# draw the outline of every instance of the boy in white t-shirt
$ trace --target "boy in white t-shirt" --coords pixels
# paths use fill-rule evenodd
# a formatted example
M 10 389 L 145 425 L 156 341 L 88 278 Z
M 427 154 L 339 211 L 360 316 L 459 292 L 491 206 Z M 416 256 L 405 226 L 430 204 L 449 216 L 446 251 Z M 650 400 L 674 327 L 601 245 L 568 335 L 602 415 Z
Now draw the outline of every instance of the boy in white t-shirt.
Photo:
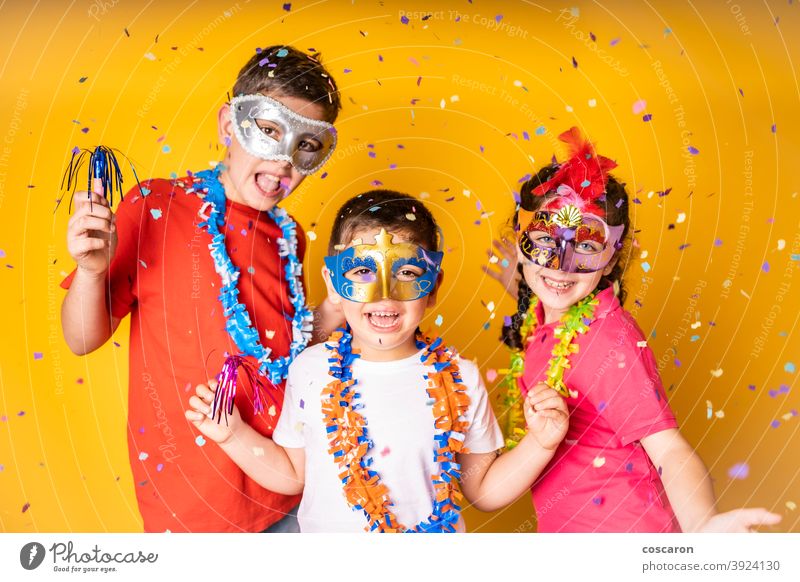
M 348 326 L 335 332 L 327 342 L 307 349 L 291 364 L 282 413 L 272 439 L 262 436 L 240 420 L 237 409 L 220 424 L 209 416 L 217 382 L 198 386 L 185 416 L 205 435 L 216 442 L 245 472 L 264 487 L 285 494 L 304 493 L 297 517 L 303 532 L 413 531 L 420 532 L 465 531 L 460 512 L 461 493 L 479 509 L 489 511 L 505 506 L 526 492 L 552 457 L 567 428 L 566 404 L 556 392 L 542 384 L 528 395 L 524 408 L 529 432 L 514 449 L 498 457 L 503 441 L 478 369 L 440 342 L 423 336 L 417 328 L 427 308 L 433 306 L 442 276 L 439 230 L 430 212 L 416 198 L 380 189 L 357 196 L 343 205 L 334 223 L 324 275 L 330 300 L 342 307 Z

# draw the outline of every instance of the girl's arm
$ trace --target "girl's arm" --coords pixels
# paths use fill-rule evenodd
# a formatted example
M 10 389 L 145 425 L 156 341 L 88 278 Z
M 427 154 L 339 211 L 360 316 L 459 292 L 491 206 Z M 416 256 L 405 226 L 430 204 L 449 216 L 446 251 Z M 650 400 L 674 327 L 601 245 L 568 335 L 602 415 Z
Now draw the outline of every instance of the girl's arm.
M 757 525 L 772 525 L 778 523 L 781 517 L 762 508 L 741 509 L 719 514 L 716 509 L 713 487 L 705 465 L 694 450 L 677 429 L 668 429 L 642 438 L 640 442 L 653 463 L 659 470 L 666 494 L 683 532 L 749 532 Z
M 558 393 L 544 384 L 540 384 L 528 393 L 524 406 L 528 432 L 516 447 L 500 456 L 494 453 L 468 454 L 459 455 L 462 473 L 461 486 L 465 498 L 481 511 L 492 511 L 509 505 L 526 492 L 551 460 L 557 447 L 566 434 L 568 423 L 568 412 L 566 404 Z
M 284 448 L 278 445 L 271 439 L 259 433 L 241 419 L 238 410 L 235 406 L 232 414 L 227 416 L 227 424 L 219 423 L 208 417 L 217 385 L 216 381 L 210 380 L 208 386 L 199 384 L 196 388 L 196 395 L 191 397 L 189 403 L 191 408 L 185 412 L 185 417 L 194 424 L 202 434 L 217 443 L 220 447 L 244 472 L 263 487 L 272 491 L 286 495 L 294 495 L 303 492 L 305 455 L 303 448 Z

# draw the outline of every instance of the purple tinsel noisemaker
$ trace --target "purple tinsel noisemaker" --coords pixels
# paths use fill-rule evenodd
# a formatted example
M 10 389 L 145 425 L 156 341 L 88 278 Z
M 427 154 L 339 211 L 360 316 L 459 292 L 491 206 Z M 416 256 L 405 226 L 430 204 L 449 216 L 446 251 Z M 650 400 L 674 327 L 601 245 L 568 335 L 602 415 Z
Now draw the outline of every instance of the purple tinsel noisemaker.
M 276 406 L 280 405 L 271 391 L 264 388 L 261 382 L 262 377 L 255 365 L 248 361 L 245 357 L 237 355 L 229 355 L 225 360 L 222 368 L 217 378 L 218 384 L 209 416 L 219 424 L 224 416 L 227 425 L 227 416 L 233 413 L 234 399 L 237 391 L 239 380 L 239 372 L 241 369 L 253 388 L 253 405 L 255 414 L 261 414 L 264 409 L 264 398 L 262 393 L 266 395 L 271 404 Z

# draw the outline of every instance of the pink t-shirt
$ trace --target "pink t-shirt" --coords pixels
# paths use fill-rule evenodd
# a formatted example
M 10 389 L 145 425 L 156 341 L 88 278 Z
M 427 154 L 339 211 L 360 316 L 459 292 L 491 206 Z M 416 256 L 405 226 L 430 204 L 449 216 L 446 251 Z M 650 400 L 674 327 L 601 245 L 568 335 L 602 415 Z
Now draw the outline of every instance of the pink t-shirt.
M 645 339 L 631 315 L 625 311 L 610 288 L 600 291 L 594 321 L 586 334 L 580 335 L 573 342 L 580 350 L 570 358 L 571 368 L 565 371 L 564 380 L 571 394 L 567 400 L 570 416 L 568 433 L 548 466 L 531 488 L 540 532 L 674 532 L 680 530 L 663 488 L 659 475 L 639 441 L 646 436 L 677 426 L 658 374 L 655 359 L 649 347 L 637 345 Z M 553 334 L 557 322 L 542 326 L 544 315 L 540 304 L 536 314 L 539 323 L 528 344 L 524 372 L 520 382 L 523 394 L 546 377 L 547 364 L 556 341 Z

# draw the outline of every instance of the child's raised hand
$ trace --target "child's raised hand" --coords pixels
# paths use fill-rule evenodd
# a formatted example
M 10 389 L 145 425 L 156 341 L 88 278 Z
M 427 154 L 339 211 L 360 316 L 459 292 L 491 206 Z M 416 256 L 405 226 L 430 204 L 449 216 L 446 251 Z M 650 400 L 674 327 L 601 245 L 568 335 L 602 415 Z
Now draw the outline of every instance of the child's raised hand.
M 482 266 L 482 270 L 492 278 L 498 281 L 512 298 L 517 299 L 519 282 L 521 277 L 517 269 L 518 260 L 516 243 L 512 240 L 510 241 L 506 238 L 492 240 L 496 250 L 487 250 L 487 254 L 490 260 L 493 256 L 497 255 L 500 260 L 496 263 Z
M 216 380 L 209 380 L 208 385 L 197 385 L 196 394 L 190 397 L 189 401 L 190 409 L 185 411 L 185 417 L 193 423 L 201 433 L 213 441 L 221 445 L 227 442 L 242 424 L 241 416 L 234 404 L 233 413 L 227 416 L 227 424 L 223 415 L 222 422 L 218 423 L 213 419 L 209 417 L 217 385 Z
M 565 401 L 555 390 L 543 383 L 539 383 L 530 390 L 525 400 L 524 411 L 529 433 L 534 437 L 543 448 L 550 450 L 554 450 L 566 435 L 568 426 L 568 409 Z
M 95 179 L 93 185 L 94 192 L 90 194 L 85 191 L 74 192 L 75 210 L 69 222 L 67 232 L 67 243 L 68 251 L 80 269 L 90 274 L 97 275 L 104 275 L 115 253 L 117 244 L 117 235 L 115 225 L 115 217 L 109 206 L 108 201 L 104 198 L 100 179 Z
M 762 508 L 744 508 L 717 514 L 710 518 L 698 531 L 705 533 L 752 533 L 757 526 L 768 525 L 774 525 L 780 522 L 782 518 L 780 515 L 770 512 Z

